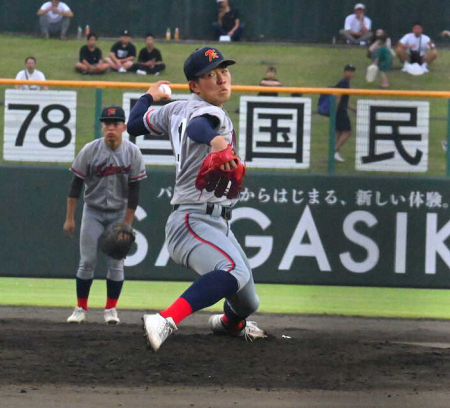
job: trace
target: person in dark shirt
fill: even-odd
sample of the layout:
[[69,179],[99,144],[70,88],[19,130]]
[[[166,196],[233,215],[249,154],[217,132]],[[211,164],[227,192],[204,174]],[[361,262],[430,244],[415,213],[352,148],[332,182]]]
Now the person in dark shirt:
[[217,22],[213,22],[213,26],[216,32],[217,37],[225,36],[229,36],[232,41],[239,41],[241,37],[244,28],[244,24],[240,22],[238,10],[230,7],[228,0],[217,0],[219,7],[218,17]]
[[[335,160],[342,163],[346,160],[340,155],[339,151],[351,135],[351,124],[347,109],[354,110],[349,107],[349,95],[338,95],[337,98],[336,123]],[[350,81],[353,79],[356,69],[353,65],[349,64],[344,67],[344,76],[334,88],[341,88],[350,89]]]
[[120,41],[116,42],[111,48],[109,56],[106,61],[113,70],[123,73],[127,72],[128,69],[131,68],[136,57],[136,50],[135,46],[131,42],[131,36],[128,30],[124,30],[120,38]]
[[[266,71],[265,77],[260,81],[259,85],[262,86],[273,87],[277,87],[282,86],[282,83],[276,79],[276,68],[274,67],[268,67]],[[257,94],[259,95],[257,96],[278,96],[278,93],[274,92],[261,92]]]
[[99,37],[94,33],[90,33],[87,37],[87,44],[80,48],[79,57],[79,62],[75,66],[75,70],[85,75],[90,74],[103,74],[109,69],[109,65],[103,61],[102,56],[102,50],[95,45]]
[[141,75],[152,74],[157,75],[166,68],[166,67],[163,61],[161,53],[158,49],[154,47],[154,38],[153,34],[147,34],[145,38],[145,42],[146,46],[140,50],[137,63],[134,63],[130,70],[135,72]]

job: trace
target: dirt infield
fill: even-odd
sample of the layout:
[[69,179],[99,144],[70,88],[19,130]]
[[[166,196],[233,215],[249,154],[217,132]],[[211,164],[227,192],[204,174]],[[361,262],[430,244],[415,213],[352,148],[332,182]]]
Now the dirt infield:
[[167,340],[157,354],[145,349],[140,323],[141,311],[121,311],[122,325],[109,327],[101,323],[102,313],[98,310],[90,310],[90,324],[70,325],[64,322],[71,310],[64,309],[0,307],[0,406],[9,407],[178,407],[387,407],[450,406],[450,336],[450,322],[439,321],[371,319],[332,317],[257,315],[255,320],[270,332],[269,338],[250,344],[240,339],[214,336],[208,332],[208,314],[199,313],[183,322],[178,332]]

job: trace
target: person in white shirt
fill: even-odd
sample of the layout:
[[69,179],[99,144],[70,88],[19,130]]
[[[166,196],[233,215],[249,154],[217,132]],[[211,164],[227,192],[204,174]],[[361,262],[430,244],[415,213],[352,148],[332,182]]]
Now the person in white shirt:
[[[36,58],[31,56],[25,59],[25,69],[20,71],[17,75],[15,79],[24,80],[40,80],[45,81],[46,79],[43,73],[35,68],[36,66]],[[15,85],[15,89],[30,90],[40,90],[41,87],[37,85]],[[48,88],[47,86],[43,86],[42,85],[42,89],[47,90]]]
[[403,69],[405,72],[408,63],[412,64],[417,63],[421,65],[423,72],[428,72],[428,65],[436,59],[438,55],[435,45],[432,41],[429,36],[423,34],[423,26],[419,23],[415,23],[412,29],[412,32],[405,35],[400,39],[396,49],[396,53],[400,60],[404,65]]
[[70,24],[70,20],[74,15],[73,13],[67,4],[58,0],[51,0],[43,4],[37,13],[39,17],[40,28],[44,38],[48,39],[51,34],[59,35],[62,40],[67,39],[66,34]]
[[365,16],[365,5],[361,3],[357,3],[354,8],[354,13],[346,17],[345,22],[344,29],[340,29],[340,33],[349,44],[357,44],[366,45],[371,39],[373,35],[371,28],[372,24],[371,19]]

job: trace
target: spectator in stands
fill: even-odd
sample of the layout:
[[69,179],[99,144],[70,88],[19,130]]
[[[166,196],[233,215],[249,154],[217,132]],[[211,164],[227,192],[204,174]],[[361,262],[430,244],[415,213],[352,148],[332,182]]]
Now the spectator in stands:
[[[25,69],[18,72],[15,79],[22,80],[45,81],[46,79],[43,73],[36,69],[36,58],[32,56],[25,58]],[[15,85],[15,89],[30,90],[40,90],[41,87],[37,85]],[[48,88],[47,86],[43,86],[42,89],[47,90]]]
[[[282,86],[282,83],[276,79],[276,72],[277,72],[275,67],[268,67],[266,71],[265,77],[261,80],[259,84],[260,86],[275,87]],[[274,92],[261,92],[257,95],[260,96],[278,96],[278,93]]]
[[[350,95],[338,95],[336,99],[337,104],[336,115],[336,123],[335,130],[336,128],[335,151],[335,160],[339,162],[343,162],[346,160],[340,155],[339,151],[341,148],[349,138],[351,134],[351,124],[348,112],[349,109],[353,111],[356,110],[348,106]],[[350,88],[350,81],[353,79],[356,69],[352,64],[347,64],[344,69],[344,76],[334,88],[342,88],[346,89]]]
[[145,38],[145,47],[140,50],[137,63],[134,63],[130,70],[134,71],[138,74],[143,75],[150,74],[159,75],[166,67],[163,61],[161,52],[156,48],[154,46],[154,38],[153,34],[148,33]]
[[408,71],[408,63],[412,64],[417,63],[421,66],[423,72],[429,72],[428,67],[438,56],[435,46],[429,36],[423,34],[423,25],[417,21],[412,28],[412,32],[405,35],[401,38],[397,46],[396,51],[397,55],[402,63],[404,64],[403,71]]
[[109,57],[105,59],[106,61],[113,70],[123,73],[127,72],[128,69],[131,68],[136,57],[136,50],[135,46],[131,42],[131,36],[129,30],[124,30],[121,36],[119,41],[114,44],[111,48],[110,52]]
[[392,46],[392,41],[385,30],[381,29],[377,29],[375,32],[375,36],[372,43],[369,47],[368,57],[374,60],[378,58],[378,50],[382,47],[387,47],[392,57],[395,57],[395,52]]
[[58,0],[52,0],[44,3],[38,11],[37,14],[39,17],[40,28],[44,38],[48,39],[52,33],[52,35],[59,35],[62,41],[63,40],[67,39],[66,35],[70,24],[70,20],[74,15],[69,6],[65,3]]
[[109,64],[103,61],[101,49],[96,46],[96,43],[99,37],[94,33],[90,33],[87,37],[87,44],[81,47],[79,53],[79,62],[75,66],[76,71],[80,72],[84,75],[93,74],[102,74],[106,72],[109,68]]
[[244,24],[240,22],[238,10],[234,7],[230,7],[228,0],[217,0],[219,7],[217,22],[213,22],[213,26],[215,30],[217,37],[219,38],[222,36],[229,36],[232,41],[239,41],[241,37],[244,28]]
[[365,16],[365,5],[361,3],[357,3],[354,8],[354,13],[346,17],[345,22],[344,29],[340,29],[340,33],[344,38],[348,44],[357,44],[366,45],[370,41],[372,37],[371,26],[372,24],[371,19]]
[[392,54],[393,50],[387,46],[387,36],[383,35],[377,36],[376,47],[372,47],[375,43],[371,46],[369,50],[373,63],[368,67],[366,79],[369,82],[374,82],[379,71],[381,80],[380,88],[389,88],[389,83],[387,73],[392,67]]

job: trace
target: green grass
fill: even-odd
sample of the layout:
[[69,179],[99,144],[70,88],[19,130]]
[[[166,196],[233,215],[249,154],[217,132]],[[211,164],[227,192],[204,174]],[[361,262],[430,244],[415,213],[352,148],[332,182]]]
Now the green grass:
[[[340,79],[344,65],[351,62],[357,67],[356,77],[351,87],[356,88],[378,89],[378,83],[370,84],[365,83],[365,70],[369,62],[364,47],[314,47],[301,45],[251,44],[234,44],[219,44],[226,56],[237,59],[238,64],[232,68],[233,83],[243,85],[257,85],[263,76],[267,65],[275,65],[278,71],[277,76],[285,86],[327,87],[335,84]],[[86,77],[75,73],[73,67],[77,60],[79,47],[85,42],[74,40],[65,41],[36,39],[38,38],[0,35],[0,54],[9,57],[0,59],[0,78],[14,78],[17,72],[23,68],[23,61],[26,56],[33,55],[38,58],[38,68],[44,72],[48,79],[69,80],[98,80],[133,82],[145,82],[154,81],[156,77],[129,74],[109,73],[100,77]],[[411,90],[450,90],[449,74],[447,68],[450,63],[450,51],[440,49],[439,59],[432,66],[431,73],[420,77],[413,77],[401,72],[398,68],[389,73],[392,89]],[[445,157],[440,144],[446,133],[447,100],[433,100],[431,104],[430,149],[429,171],[425,175],[434,176],[445,176]],[[194,49],[205,44],[199,43],[169,43],[163,42],[157,45],[162,52],[167,68],[158,79],[165,79],[175,83],[185,83],[182,68],[186,56]],[[78,89],[77,134],[77,151],[86,143],[93,139],[94,119],[94,89]],[[328,140],[328,119],[314,114],[312,126],[312,160],[310,172],[325,173],[327,168]],[[337,173],[354,173],[354,154],[355,144],[349,141],[341,153],[349,160],[337,166]],[[104,104],[121,104],[123,91],[117,90],[104,90]],[[235,92],[226,107],[237,128],[239,121],[235,111],[238,107],[240,94]],[[113,43],[113,40],[100,40],[99,45],[105,56]],[[3,129],[4,109],[0,106],[0,129]],[[134,39],[135,44],[139,50],[143,45],[142,39]],[[318,95],[313,95],[313,110],[315,110]],[[2,157],[3,144],[0,139],[0,153]],[[352,97],[352,102],[356,106],[356,98]],[[2,92],[7,87],[0,87]]]
[[[256,284],[257,290],[261,300],[260,312],[275,313],[334,315],[376,317],[421,318],[450,319],[450,309],[448,305],[448,290],[345,287],[327,286],[278,285]],[[64,279],[0,278],[0,305],[31,306],[73,307],[75,300],[75,280]],[[161,309],[166,307],[189,286],[191,282],[170,282],[126,281],[119,306],[124,309]],[[105,297],[105,282],[100,280],[93,283],[90,299],[90,307],[104,307]],[[221,310],[221,305],[217,304],[209,310]]]

